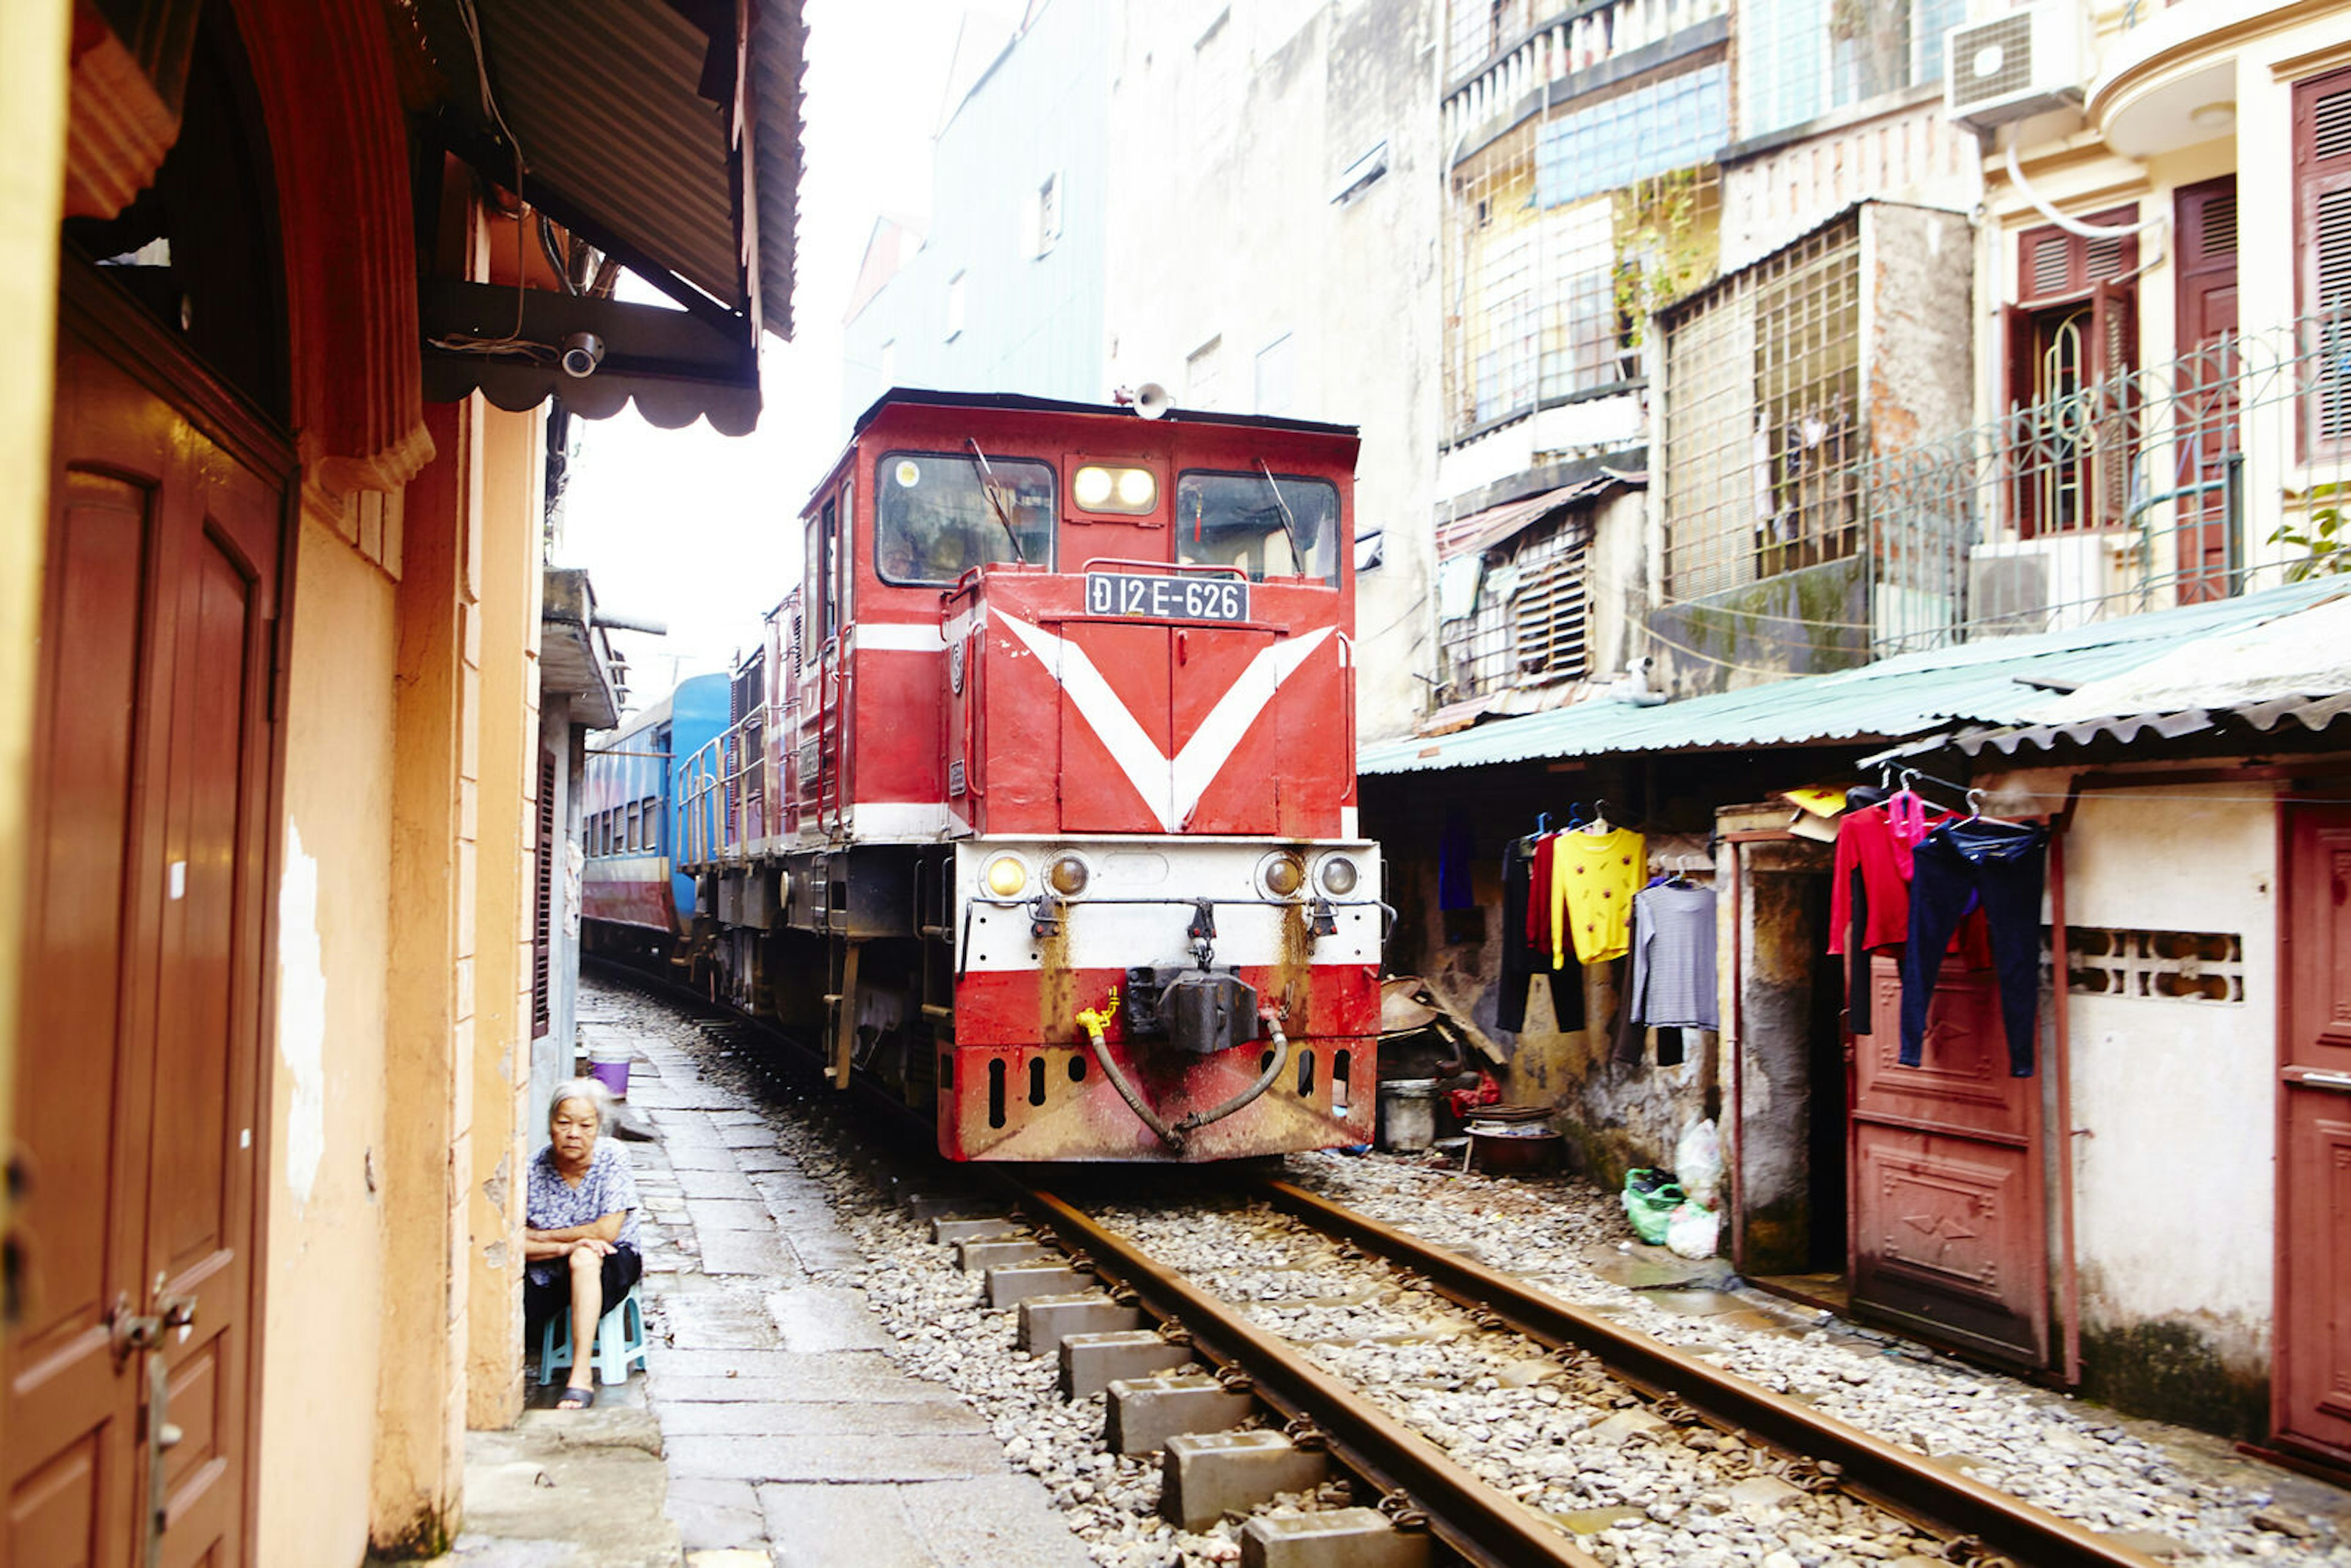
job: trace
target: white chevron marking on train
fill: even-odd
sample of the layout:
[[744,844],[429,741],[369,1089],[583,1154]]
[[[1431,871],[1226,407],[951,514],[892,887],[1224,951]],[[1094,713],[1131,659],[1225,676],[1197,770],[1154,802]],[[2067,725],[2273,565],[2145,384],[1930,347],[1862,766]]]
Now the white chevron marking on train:
[[1166,832],[1181,832],[1205,793],[1277,691],[1332,631],[1329,626],[1263,649],[1250,662],[1172,759],[1160,750],[1082,647],[998,609],[991,612],[1045,664]]

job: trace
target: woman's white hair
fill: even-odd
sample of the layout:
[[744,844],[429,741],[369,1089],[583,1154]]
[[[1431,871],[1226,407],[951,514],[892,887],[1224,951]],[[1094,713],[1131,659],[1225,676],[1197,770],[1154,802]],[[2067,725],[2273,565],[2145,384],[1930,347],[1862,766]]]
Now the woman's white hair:
[[600,1079],[589,1076],[571,1079],[559,1085],[550,1097],[547,1120],[549,1130],[566,1101],[581,1100],[588,1103],[597,1118],[597,1135],[601,1136],[609,1128],[611,1118],[611,1091]]

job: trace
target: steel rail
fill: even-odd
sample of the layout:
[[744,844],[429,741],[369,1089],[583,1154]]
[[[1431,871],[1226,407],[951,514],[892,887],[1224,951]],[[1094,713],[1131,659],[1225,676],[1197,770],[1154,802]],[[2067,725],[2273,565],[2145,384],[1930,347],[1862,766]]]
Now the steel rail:
[[1668,1395],[1721,1425],[1788,1453],[1839,1466],[1841,1485],[1907,1518],[1968,1537],[2032,1568],[2160,1568],[2154,1560],[1965,1475],[1943,1470],[1904,1449],[1677,1351],[1669,1345],[1528,1287],[1514,1278],[1283,1181],[1270,1176],[1257,1183],[1274,1207],[1326,1233],[1342,1238],[1421,1277],[1448,1298],[1487,1312],[1537,1343],[1587,1351],[1621,1380],[1655,1394]]
[[1150,1311],[1180,1324],[1204,1353],[1249,1376],[1257,1396],[1286,1417],[1304,1420],[1322,1432],[1340,1463],[1387,1495],[1400,1491],[1426,1514],[1430,1533],[1468,1562],[1483,1568],[1524,1568],[1537,1564],[1601,1568],[1601,1564],[1536,1512],[1473,1475],[1429,1441],[1305,1358],[1296,1347],[1250,1322],[1234,1309],[1156,1263],[1133,1243],[1049,1191],[1023,1183],[1022,1204],[1106,1280],[1131,1290]]

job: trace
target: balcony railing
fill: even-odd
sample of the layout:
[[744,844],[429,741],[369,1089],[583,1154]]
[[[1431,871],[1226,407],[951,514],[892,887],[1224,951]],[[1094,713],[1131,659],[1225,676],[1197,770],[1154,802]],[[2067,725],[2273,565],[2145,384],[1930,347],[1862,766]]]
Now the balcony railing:
[[1859,486],[1868,545],[1873,649],[1880,653],[1990,636],[2041,631],[2226,597],[2351,565],[2334,549],[2351,472],[2351,312],[2304,318],[2274,334],[2225,336],[2159,366],[2123,371],[2011,412],[1999,420],[1868,462]]

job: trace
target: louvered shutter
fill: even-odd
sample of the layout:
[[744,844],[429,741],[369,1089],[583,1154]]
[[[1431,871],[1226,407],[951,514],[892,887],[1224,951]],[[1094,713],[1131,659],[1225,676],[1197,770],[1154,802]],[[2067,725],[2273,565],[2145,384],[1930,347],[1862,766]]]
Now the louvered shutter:
[[535,821],[535,856],[531,1018],[533,1040],[546,1037],[550,1028],[551,956],[555,878],[553,870],[558,852],[555,832],[556,762],[552,754],[541,751]]
[[2305,351],[2313,356],[2317,382],[2305,421],[2304,446],[2337,444],[2351,435],[2351,373],[2338,368],[2351,344],[2351,71],[2344,69],[2295,85],[2294,139],[2300,260],[2298,308],[2308,324]]
[[[2080,296],[2099,284],[2125,277],[2139,266],[2139,243],[2137,235],[2092,237],[2073,234],[2053,225],[2025,231],[2019,238],[2018,298],[2021,303],[2038,304]],[[2082,216],[2081,222],[2092,226],[2114,228],[2137,222],[2137,206],[2128,204]]]

